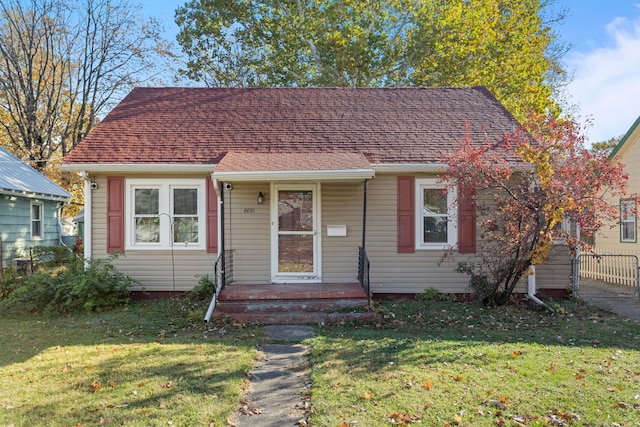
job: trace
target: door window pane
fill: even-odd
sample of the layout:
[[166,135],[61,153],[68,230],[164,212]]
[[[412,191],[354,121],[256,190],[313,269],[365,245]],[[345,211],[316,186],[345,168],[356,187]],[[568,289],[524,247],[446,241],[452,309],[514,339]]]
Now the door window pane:
[[313,191],[296,191],[282,190],[278,192],[278,205],[279,231],[312,231],[313,227]]
[[278,272],[296,272],[303,273],[313,272],[313,235],[280,235],[278,239]]

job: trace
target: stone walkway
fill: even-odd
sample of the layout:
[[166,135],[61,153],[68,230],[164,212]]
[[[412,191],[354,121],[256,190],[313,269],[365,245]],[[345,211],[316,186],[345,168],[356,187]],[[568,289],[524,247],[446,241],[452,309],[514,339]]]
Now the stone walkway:
[[265,327],[267,343],[261,345],[259,359],[249,375],[249,386],[245,393],[242,406],[229,421],[230,425],[238,427],[265,427],[304,426],[306,422],[306,415],[310,406],[308,395],[310,391],[308,346],[301,344],[303,340],[314,337],[313,326],[275,325]]

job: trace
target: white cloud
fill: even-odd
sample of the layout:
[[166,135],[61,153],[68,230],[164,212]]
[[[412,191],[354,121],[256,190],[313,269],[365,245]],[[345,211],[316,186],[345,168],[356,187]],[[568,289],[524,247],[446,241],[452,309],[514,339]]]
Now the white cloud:
[[607,25],[606,30],[613,44],[609,47],[598,48],[589,52],[573,54],[568,60],[569,70],[575,70],[575,77],[568,89],[573,101],[578,104],[582,118],[592,117],[592,127],[587,130],[587,136],[591,142],[602,141],[625,133],[640,114],[640,15],[634,20],[623,18],[616,18]]

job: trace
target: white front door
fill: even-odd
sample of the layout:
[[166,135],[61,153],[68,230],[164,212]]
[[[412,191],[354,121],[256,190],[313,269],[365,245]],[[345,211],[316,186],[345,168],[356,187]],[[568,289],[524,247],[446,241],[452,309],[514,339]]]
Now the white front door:
[[272,224],[272,281],[276,283],[311,282],[320,282],[319,249],[320,245],[319,220],[319,193],[317,184],[274,184],[271,200]]

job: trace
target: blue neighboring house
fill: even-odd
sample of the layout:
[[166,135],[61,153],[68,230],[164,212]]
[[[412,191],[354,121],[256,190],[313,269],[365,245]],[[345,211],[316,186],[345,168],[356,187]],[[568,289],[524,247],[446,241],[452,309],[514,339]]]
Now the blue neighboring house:
[[0,146],[0,237],[1,241],[0,258],[2,268],[10,266],[13,259],[28,256],[29,248],[40,246],[48,246],[59,245],[62,231],[60,223],[61,208],[71,200],[71,194],[19,159]]

